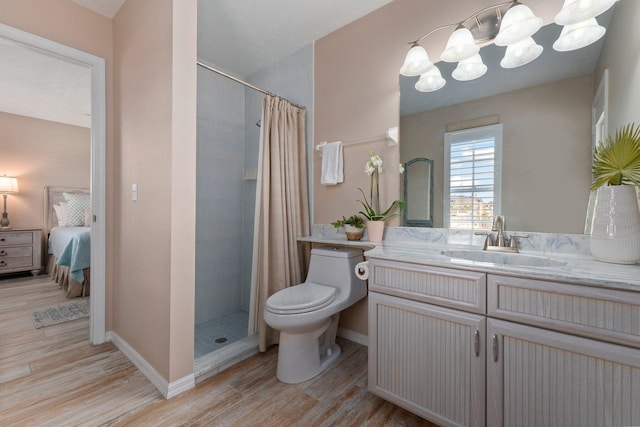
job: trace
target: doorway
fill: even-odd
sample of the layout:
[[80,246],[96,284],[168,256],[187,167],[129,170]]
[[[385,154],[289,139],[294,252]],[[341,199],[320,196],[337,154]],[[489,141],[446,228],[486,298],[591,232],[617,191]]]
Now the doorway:
[[106,342],[105,278],[106,272],[106,129],[106,75],[104,59],[87,53],[0,23],[0,42],[17,44],[22,46],[26,49],[34,49],[42,53],[55,56],[63,60],[89,67],[91,75],[91,168],[90,187],[93,219],[91,229],[91,247],[90,342],[95,345]]

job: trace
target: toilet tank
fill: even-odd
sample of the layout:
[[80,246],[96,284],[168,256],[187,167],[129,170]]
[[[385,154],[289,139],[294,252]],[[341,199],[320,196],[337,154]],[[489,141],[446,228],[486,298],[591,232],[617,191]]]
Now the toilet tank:
[[364,260],[362,250],[351,248],[315,248],[311,250],[311,257],[307,281],[334,287],[338,288],[343,292],[349,293],[353,291],[360,291],[359,287],[366,290],[366,283],[355,276],[355,265]]

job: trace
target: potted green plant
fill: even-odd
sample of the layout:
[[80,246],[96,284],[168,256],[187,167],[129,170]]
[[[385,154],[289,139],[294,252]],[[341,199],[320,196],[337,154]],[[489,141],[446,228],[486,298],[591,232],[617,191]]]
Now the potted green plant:
[[609,136],[595,148],[592,168],[593,176],[592,191],[597,191],[592,226],[592,232],[590,240],[592,256],[601,261],[628,264],[633,264],[640,260],[640,214],[636,187],[640,187],[640,128],[631,123],[617,130],[614,136]]
[[[369,153],[370,157],[365,167],[365,171],[370,177],[370,192],[368,200],[362,188],[358,188],[363,197],[363,200],[358,200],[364,208],[364,211],[358,212],[367,219],[367,226],[369,241],[376,243],[381,242],[384,231],[385,221],[397,215],[403,209],[405,202],[401,200],[396,200],[384,211],[380,209],[379,178],[379,174],[382,173],[382,167],[383,161],[380,156],[371,151]],[[401,163],[399,167],[399,173],[404,172]],[[398,212],[394,212],[397,207]]]
[[342,219],[339,219],[331,223],[335,228],[339,228],[344,227],[346,236],[348,240],[355,241],[360,240],[363,234],[365,224],[363,218],[356,214],[354,214],[347,218],[343,216]]

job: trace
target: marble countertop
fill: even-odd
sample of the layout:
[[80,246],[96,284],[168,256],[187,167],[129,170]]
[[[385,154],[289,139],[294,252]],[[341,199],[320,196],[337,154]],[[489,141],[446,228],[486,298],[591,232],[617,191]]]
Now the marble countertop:
[[556,281],[593,286],[637,291],[640,292],[640,264],[624,265],[600,262],[585,253],[571,253],[521,250],[521,255],[546,258],[566,264],[551,266],[529,266],[475,261],[443,255],[443,251],[459,250],[468,251],[482,251],[481,246],[440,243],[394,240],[377,244],[366,241],[348,241],[342,234],[331,237],[320,235],[298,237],[299,241],[328,245],[359,247],[363,249],[366,257],[371,258],[414,263],[442,267],[455,268],[527,278]]

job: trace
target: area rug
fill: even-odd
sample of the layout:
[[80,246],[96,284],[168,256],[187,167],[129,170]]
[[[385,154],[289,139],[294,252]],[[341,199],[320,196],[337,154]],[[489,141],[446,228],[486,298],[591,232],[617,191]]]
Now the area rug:
[[36,329],[73,320],[89,317],[89,298],[83,298],[78,300],[57,305],[47,307],[43,309],[34,310],[30,313]]

